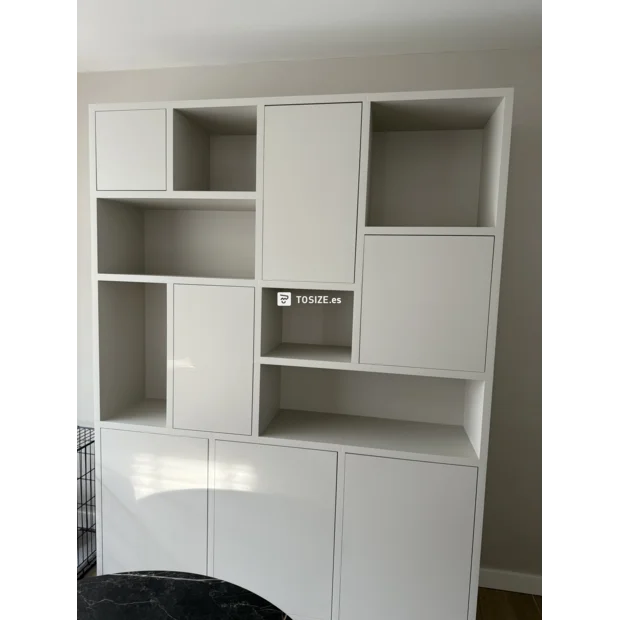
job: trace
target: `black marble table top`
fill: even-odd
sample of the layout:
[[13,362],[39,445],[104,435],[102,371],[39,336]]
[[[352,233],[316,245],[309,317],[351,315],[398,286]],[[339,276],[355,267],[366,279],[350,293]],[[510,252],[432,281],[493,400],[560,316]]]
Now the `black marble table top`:
[[265,600],[245,589],[221,580],[187,573],[169,572],[131,572],[81,579],[77,584],[77,620],[256,620],[288,620],[288,616]]

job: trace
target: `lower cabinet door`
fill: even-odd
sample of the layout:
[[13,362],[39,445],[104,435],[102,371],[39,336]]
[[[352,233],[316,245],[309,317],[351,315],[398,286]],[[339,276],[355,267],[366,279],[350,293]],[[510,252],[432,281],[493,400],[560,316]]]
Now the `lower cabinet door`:
[[102,524],[102,557],[104,573],[140,570],[156,570],[183,571],[207,575],[207,495],[208,441],[203,439],[106,429],[101,429]]
[[467,620],[468,611],[477,469],[472,467],[446,465],[358,455],[346,455],[345,470],[341,589],[339,620],[375,620],[382,618],[393,620]]
[[336,452],[223,441],[215,441],[214,539],[213,544],[214,576],[242,586],[268,600],[296,620],[327,620],[331,619],[337,456]]

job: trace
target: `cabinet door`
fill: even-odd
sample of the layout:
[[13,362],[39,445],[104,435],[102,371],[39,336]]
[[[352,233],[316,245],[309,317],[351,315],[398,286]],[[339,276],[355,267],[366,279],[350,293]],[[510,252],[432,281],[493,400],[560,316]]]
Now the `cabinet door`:
[[166,110],[130,110],[128,111],[101,111],[95,113],[97,190],[166,190]]
[[360,362],[366,363],[438,369],[483,372],[485,368],[489,304],[494,242],[493,237],[454,236],[368,236],[365,240],[361,317]]
[[467,620],[468,609],[477,472],[476,468],[353,455],[346,455],[345,471],[340,620],[375,620],[379,617],[394,620]]
[[174,285],[174,312],[173,427],[182,429],[241,434],[251,434],[253,366],[254,292],[253,288],[186,285]]
[[361,103],[335,104],[268,106],[265,113],[263,250],[263,279],[270,280],[312,281],[353,283],[354,274],[361,122]]
[[185,571],[205,575],[207,571],[207,490],[208,440],[157,434],[101,429],[102,523],[96,525],[102,528],[103,547],[102,551],[103,571],[107,573],[141,570]]
[[337,456],[334,452],[254,444],[217,441],[215,447],[214,548],[214,576],[239,584],[265,598],[297,620],[327,620],[331,618]]

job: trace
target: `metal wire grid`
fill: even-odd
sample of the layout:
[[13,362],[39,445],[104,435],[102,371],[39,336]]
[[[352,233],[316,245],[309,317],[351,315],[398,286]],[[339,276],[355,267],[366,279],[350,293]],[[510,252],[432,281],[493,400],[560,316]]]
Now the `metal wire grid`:
[[77,426],[77,554],[77,580],[82,577],[96,564],[95,508],[95,465],[94,442],[94,429]]

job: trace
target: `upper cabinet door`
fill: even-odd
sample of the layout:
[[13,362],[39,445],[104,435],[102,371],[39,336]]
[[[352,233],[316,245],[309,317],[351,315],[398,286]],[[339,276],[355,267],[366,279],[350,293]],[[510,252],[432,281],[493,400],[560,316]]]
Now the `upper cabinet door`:
[[102,505],[102,522],[96,525],[102,528],[103,548],[101,552],[104,573],[144,570],[162,570],[188,572],[206,575],[207,569],[208,440],[204,439],[105,429],[101,429],[101,471],[102,493],[98,499]]
[[354,270],[360,151],[361,119],[361,103],[267,106],[265,113],[263,254],[263,279],[317,282],[354,282]]
[[384,365],[480,372],[485,371],[488,320],[494,241],[493,237],[457,236],[368,236],[365,240],[361,319],[360,362]]
[[466,620],[468,612],[477,472],[477,468],[346,454],[345,467],[340,611],[339,620],[413,620]]
[[173,423],[174,428],[249,435],[251,430],[253,370],[254,289],[241,287],[174,285],[174,298]]
[[166,190],[166,110],[153,110],[105,111],[98,111],[95,116],[96,138],[96,154],[97,190]]

